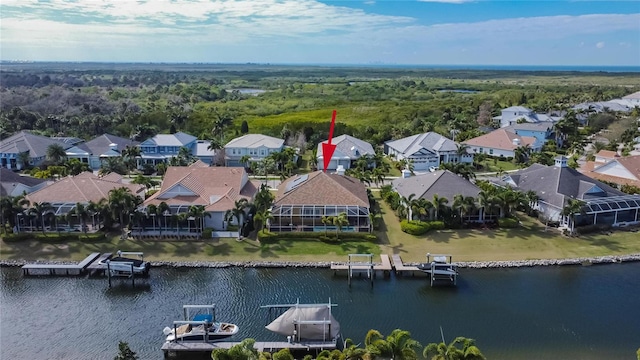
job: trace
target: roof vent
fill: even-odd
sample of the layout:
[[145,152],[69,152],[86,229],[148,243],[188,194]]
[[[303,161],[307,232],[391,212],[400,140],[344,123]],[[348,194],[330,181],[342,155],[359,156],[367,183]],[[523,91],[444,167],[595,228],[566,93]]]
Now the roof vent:
[[343,176],[345,175],[345,170],[343,165],[338,165],[338,166],[336,170],[336,174]]

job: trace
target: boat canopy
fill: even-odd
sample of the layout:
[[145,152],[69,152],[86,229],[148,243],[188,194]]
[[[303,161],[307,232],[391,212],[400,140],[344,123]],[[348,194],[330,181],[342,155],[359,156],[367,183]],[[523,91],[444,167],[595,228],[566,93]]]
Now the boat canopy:
[[294,305],[265,327],[270,331],[287,336],[292,336],[297,339],[314,340],[324,340],[336,338],[340,332],[340,325],[332,315],[330,305],[304,306],[296,306]]

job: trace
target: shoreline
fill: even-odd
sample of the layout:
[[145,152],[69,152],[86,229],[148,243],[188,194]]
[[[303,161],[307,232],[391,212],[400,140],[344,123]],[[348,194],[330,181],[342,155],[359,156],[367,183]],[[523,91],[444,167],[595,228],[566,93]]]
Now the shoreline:
[[[489,269],[554,266],[580,265],[584,266],[602,264],[611,264],[627,262],[635,262],[640,261],[640,252],[639,254],[619,255],[612,255],[593,257],[589,257],[558,259],[551,259],[488,261],[455,262],[459,268],[478,269]],[[231,267],[252,268],[306,268],[329,269],[332,263],[339,264],[346,264],[346,262],[306,262],[284,261],[150,261],[152,267],[193,268],[227,268]],[[20,260],[0,260],[0,267],[20,267],[28,263],[43,264],[76,264],[79,262],[71,261],[41,260],[32,261]],[[404,265],[413,266],[420,264],[409,262]]]

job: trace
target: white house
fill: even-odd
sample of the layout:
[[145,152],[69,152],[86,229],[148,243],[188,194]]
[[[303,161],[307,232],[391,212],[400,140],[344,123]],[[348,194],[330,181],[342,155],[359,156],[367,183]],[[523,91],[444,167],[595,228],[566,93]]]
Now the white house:
[[[372,145],[364,141],[348,135],[342,135],[332,139],[332,144],[336,144],[336,148],[329,164],[327,170],[336,170],[340,164],[344,169],[348,169],[352,167],[352,164],[363,156],[367,155],[372,156],[376,154]],[[319,170],[324,170],[324,156],[322,148],[322,144],[326,144],[329,140],[326,140],[319,144],[318,143],[317,154],[317,165]]]
[[473,153],[468,151],[458,155],[459,149],[459,145],[454,141],[434,132],[430,132],[407,137],[402,139],[385,142],[385,154],[393,156],[398,160],[407,159],[413,162],[415,170],[419,171],[424,170],[429,170],[430,167],[439,167],[440,163],[455,163],[459,162],[466,163],[473,163]]
[[42,163],[46,158],[47,147],[54,144],[60,146],[66,151],[74,147],[72,144],[67,143],[42,136],[34,134],[28,131],[21,131],[9,137],[0,141],[0,167],[4,167],[10,169],[16,169],[20,170],[24,167],[23,161],[28,161],[29,165],[36,166]]
[[159,134],[142,142],[139,146],[141,151],[141,163],[155,165],[159,163],[166,163],[172,158],[178,155],[180,148],[184,147],[188,148],[192,155],[198,138],[182,132],[178,132],[174,134]]
[[531,123],[546,122],[558,122],[562,117],[545,114],[538,114],[534,111],[528,108],[521,106],[512,106],[502,110],[500,116],[494,117],[494,121],[499,122],[501,128],[520,122],[518,121]]
[[535,137],[521,136],[504,129],[499,129],[494,131],[466,141],[462,143],[467,145],[473,153],[481,153],[497,157],[515,157],[515,149],[521,146],[529,146],[532,152],[537,152],[541,150],[541,144],[537,142]]
[[224,146],[225,154],[225,162],[226,166],[244,166],[239,160],[244,156],[249,156],[249,161],[254,162],[261,161],[272,153],[282,151],[284,147],[284,140],[282,139],[260,134],[247,134],[240,137],[233,139]]
[[103,162],[108,158],[115,157],[120,157],[122,152],[127,146],[133,147],[138,146],[139,142],[109,134],[103,134],[85,143],[81,143],[71,148],[66,150],[67,158],[71,159],[75,158],[82,162],[88,163],[92,170],[98,170]]

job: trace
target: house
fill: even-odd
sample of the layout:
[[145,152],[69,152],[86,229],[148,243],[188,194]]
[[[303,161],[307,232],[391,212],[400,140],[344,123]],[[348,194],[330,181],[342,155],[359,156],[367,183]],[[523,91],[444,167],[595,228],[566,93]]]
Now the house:
[[96,170],[100,169],[102,162],[111,157],[120,157],[123,150],[127,147],[133,147],[138,146],[139,142],[109,134],[103,134],[85,143],[81,143],[66,151],[68,159],[75,158],[81,161],[89,164],[89,166],[92,170]]
[[323,217],[330,217],[345,213],[349,224],[343,225],[341,231],[360,232],[370,231],[369,209],[370,205],[365,185],[356,179],[345,175],[343,171],[332,173],[317,171],[307,174],[294,176],[286,180],[278,186],[278,191],[271,212],[272,217],[267,224],[269,230],[274,232],[295,231],[319,231],[335,230],[336,226],[323,222]]
[[49,182],[44,179],[40,179],[28,176],[22,176],[7,168],[0,168],[0,197],[10,196],[13,197],[31,193],[47,185]]
[[545,143],[549,140],[555,140],[554,122],[545,122],[531,123],[528,122],[524,123],[517,123],[504,127],[505,130],[523,137],[533,137],[537,140],[532,147],[538,148],[542,148]]
[[459,162],[466,163],[473,163],[473,153],[468,151],[459,154],[460,147],[456,142],[434,132],[429,132],[408,137],[402,139],[385,142],[385,154],[393,156],[398,160],[406,159],[412,161],[414,165],[414,170],[419,171],[429,170],[432,167],[439,167],[440,163],[455,163]]
[[[366,155],[371,156],[376,155],[372,145],[364,141],[348,135],[343,135],[333,138],[331,143],[336,145],[336,148],[329,164],[327,170],[336,170],[340,164],[344,169],[348,169],[352,167],[355,161]],[[318,143],[317,154],[317,165],[319,170],[324,170],[324,157],[322,148],[322,144],[327,144],[329,140],[326,140],[319,144]]]
[[21,131],[1,141],[0,142],[0,167],[4,167],[10,169],[21,169],[25,167],[24,161],[28,161],[28,165],[35,166],[40,165],[46,158],[47,147],[54,144],[61,146],[63,149],[68,150],[73,147],[73,145],[46,137],[34,134],[28,131]]
[[538,114],[534,111],[528,108],[521,106],[512,106],[502,110],[501,115],[493,118],[497,122],[499,123],[501,128],[520,122],[536,123],[541,122],[557,122],[563,117],[546,114]]
[[636,156],[618,157],[603,163],[591,161],[584,164],[579,170],[584,174],[592,178],[603,181],[615,183],[619,185],[632,185],[640,188],[640,155],[634,155]]
[[604,150],[600,150],[599,152],[595,154],[595,162],[598,163],[606,163],[620,157],[616,151]]
[[[26,198],[31,204],[38,203],[49,203],[52,207],[52,213],[58,216],[67,214],[75,209],[77,202],[86,205],[90,202],[96,203],[103,199],[107,199],[111,190],[124,187],[129,189],[132,194],[139,196],[144,200],[145,194],[145,187],[141,185],[124,183],[121,176],[116,174],[101,178],[90,172],[85,172],[74,176],[70,176],[63,178],[27,195]],[[18,224],[19,229],[27,229],[33,230],[29,217],[22,216]],[[93,223],[93,229],[95,230],[97,224]]]
[[274,152],[281,152],[284,148],[284,140],[282,139],[260,134],[247,134],[240,137],[233,139],[224,146],[225,156],[225,162],[226,166],[245,166],[240,161],[244,156],[248,156],[250,162],[257,162],[262,160]]
[[560,214],[571,199],[584,201],[584,214],[576,215],[575,225],[603,224],[615,226],[639,223],[640,195],[628,195],[601,182],[591,178],[567,166],[567,158],[562,156],[555,159],[555,166],[549,166],[534,164],[527,168],[505,175],[503,181],[507,184],[525,192],[530,190],[535,192],[540,199],[535,207],[545,218],[551,221],[559,221],[562,226],[570,226],[570,217]]
[[[134,226],[132,234],[155,236],[171,233],[178,234],[187,229],[189,221],[182,228],[178,218],[181,214],[188,214],[190,206],[195,205],[203,206],[206,214],[202,220],[204,227],[219,230],[226,229],[225,213],[229,210],[234,208],[235,202],[241,199],[252,200],[257,192],[257,186],[251,182],[245,169],[241,167],[210,167],[199,161],[187,167],[168,167],[161,185],[160,190],[145,200],[139,211],[147,212],[148,217],[145,222]],[[163,203],[169,206],[163,215],[163,219],[155,219],[159,215],[149,210],[150,206],[158,207]],[[193,230],[201,232],[202,228],[194,226]]]
[[[410,172],[403,172],[403,176],[392,181],[392,187],[402,198],[408,198],[413,194],[415,199],[425,199],[429,201],[433,200],[435,196],[446,198],[450,207],[453,204],[455,196],[459,194],[465,197],[470,197],[477,198],[481,189],[469,181],[447,170],[436,170],[436,171],[414,176],[410,176]],[[468,215],[466,220],[471,221],[478,221],[483,220],[483,216],[481,209],[477,209],[474,213]],[[412,217],[410,212],[409,216]]]
[[141,157],[140,165],[149,164],[154,166],[160,163],[167,163],[172,158],[177,156],[181,148],[185,147],[188,149],[190,154],[194,155],[194,149],[196,148],[197,138],[191,135],[182,132],[178,132],[174,134],[159,134],[140,143]]
[[532,152],[540,152],[542,144],[538,143],[536,138],[527,136],[521,136],[501,128],[489,133],[465,141],[463,144],[467,145],[471,151],[497,157],[514,157],[516,149],[523,146],[528,146]]

